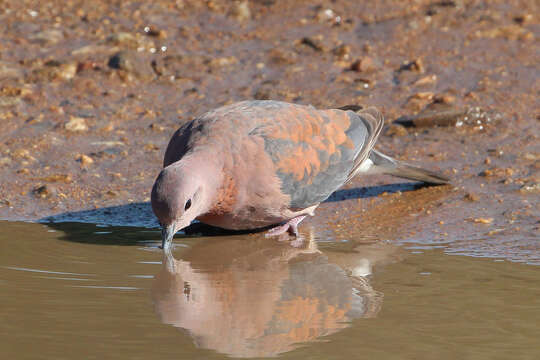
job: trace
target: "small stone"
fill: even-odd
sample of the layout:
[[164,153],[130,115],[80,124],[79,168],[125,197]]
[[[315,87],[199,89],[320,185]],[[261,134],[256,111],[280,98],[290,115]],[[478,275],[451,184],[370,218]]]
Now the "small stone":
[[249,2],[247,1],[235,1],[232,8],[231,13],[232,16],[239,21],[243,22],[249,20],[251,17],[251,12],[249,6]]
[[151,63],[146,61],[145,60],[143,55],[137,52],[133,51],[120,51],[109,58],[108,62],[108,66],[113,69],[125,71],[124,76],[128,74],[133,74],[141,78],[150,78],[155,76],[156,74],[153,69]]
[[91,157],[84,154],[79,154],[76,158],[76,160],[80,162],[82,166],[87,166],[93,163],[94,161]]
[[475,223],[487,224],[491,224],[492,223],[494,219],[492,218],[474,218],[473,221]]
[[166,32],[153,26],[145,26],[144,29],[144,33],[149,36],[153,37],[166,38]]
[[341,23],[342,19],[341,20],[341,16],[337,15],[332,9],[328,8],[324,9],[322,9],[318,11],[315,17],[316,18],[318,22],[322,23],[327,22],[331,22],[337,25]]
[[42,44],[54,45],[64,39],[64,35],[63,32],[57,29],[49,29],[51,30],[47,30],[36,33],[30,36],[29,39],[30,41]]
[[419,58],[411,61],[405,62],[404,62],[398,71],[413,71],[421,73],[425,73],[425,68],[423,64],[423,61]]
[[57,191],[56,190],[55,188],[49,185],[43,185],[35,187],[32,191],[32,192],[36,197],[44,199],[45,198],[49,198],[55,195]]
[[165,130],[166,129],[162,126],[156,123],[151,123],[153,124],[150,124],[149,128],[154,131],[161,132]]
[[469,201],[474,202],[479,200],[479,196],[477,194],[473,193],[467,193],[466,195],[465,193],[464,199]]
[[357,60],[351,64],[351,65],[350,69],[354,71],[366,73],[372,72],[376,70],[377,66],[374,60],[370,57],[364,57],[364,58]]
[[446,94],[438,94],[433,96],[433,102],[445,104],[452,104],[454,103],[456,99],[454,96]]
[[536,194],[540,193],[540,183],[534,183],[530,182],[523,185],[519,190],[522,194]]
[[533,15],[531,14],[520,14],[522,15],[515,16],[513,19],[517,24],[522,25],[529,24],[533,19]]
[[230,57],[223,57],[212,59],[209,64],[212,67],[223,67],[233,65],[237,63],[238,62],[237,58],[233,56],[228,56]]
[[[133,48],[137,48],[140,44],[139,45],[139,41],[136,36],[130,33],[126,32],[119,32],[108,36],[106,41],[111,44],[119,45],[123,45],[127,47]],[[91,52],[97,52],[93,50],[92,50]]]
[[31,154],[30,156],[30,151],[26,149],[17,149],[13,154],[14,157],[17,158],[21,158],[30,161],[36,161],[36,160]]
[[432,103],[427,106],[418,114],[414,116],[404,116],[395,121],[406,126],[424,127],[443,126],[460,126],[464,123],[468,109],[464,108],[459,108],[451,105],[440,103]]
[[155,151],[159,150],[159,147],[157,145],[150,143],[149,143],[144,146],[144,148],[145,150],[150,151]]
[[111,123],[110,123],[106,125],[102,128],[101,127],[101,131],[108,132],[110,132],[114,130],[114,125]]
[[340,60],[348,60],[350,57],[350,53],[351,51],[350,46],[343,44],[333,49],[333,54]]
[[428,100],[432,100],[434,97],[434,93],[432,92],[418,92],[411,96],[412,99]]
[[71,116],[70,115],[70,119],[64,126],[67,131],[74,132],[83,132],[88,130],[88,127],[84,118]]
[[326,50],[322,43],[323,35],[318,35],[320,36],[312,37],[305,37],[300,40],[300,44],[309,47],[314,50],[318,52],[323,52]]
[[386,131],[386,135],[388,135],[394,137],[400,137],[408,135],[408,133],[405,127],[400,125],[394,124],[390,124],[392,125],[389,125]]
[[47,182],[58,182],[71,183],[72,181],[72,177],[68,174],[55,174],[53,175],[48,175],[50,176],[40,178],[39,180]]
[[423,77],[416,81],[413,85],[416,86],[423,86],[430,85],[434,84],[437,80],[437,76],[435,75],[429,75],[424,77]]
[[77,63],[73,62],[65,64],[63,64],[58,67],[57,72],[57,77],[63,80],[70,80],[74,78],[77,72],[78,67]]
[[288,65],[293,64],[297,61],[297,57],[296,53],[289,51],[277,48],[273,49],[268,52],[268,57],[273,64],[282,65]]

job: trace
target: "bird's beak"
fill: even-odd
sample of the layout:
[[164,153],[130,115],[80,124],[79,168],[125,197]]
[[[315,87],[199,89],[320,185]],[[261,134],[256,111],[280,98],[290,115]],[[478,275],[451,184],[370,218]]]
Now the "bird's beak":
[[171,224],[162,226],[162,249],[166,250],[170,250],[170,248],[172,244],[173,237],[177,230],[176,228],[176,224],[177,223],[173,222]]

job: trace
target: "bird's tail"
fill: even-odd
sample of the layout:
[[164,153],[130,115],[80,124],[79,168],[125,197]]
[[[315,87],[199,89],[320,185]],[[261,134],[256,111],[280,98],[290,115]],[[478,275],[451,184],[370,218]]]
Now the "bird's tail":
[[449,179],[435,172],[410,165],[392,158],[375,150],[372,150],[369,156],[369,160],[373,163],[367,172],[372,174],[379,173],[391,175],[412,180],[420,181],[432,184],[445,184],[449,183]]

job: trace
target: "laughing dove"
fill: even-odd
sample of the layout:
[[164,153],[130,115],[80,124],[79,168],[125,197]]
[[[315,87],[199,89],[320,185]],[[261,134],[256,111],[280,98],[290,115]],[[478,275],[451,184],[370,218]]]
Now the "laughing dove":
[[433,172],[400,162],[373,149],[384,123],[381,113],[373,107],[361,110],[353,106],[340,109],[318,110],[313,107],[274,101],[244,101],[215,109],[185,124],[176,131],[169,143],[164,158],[164,168],[156,179],[151,195],[152,208],[162,227],[162,245],[165,250],[171,246],[173,235],[196,219],[204,223],[226,229],[239,230],[263,228],[276,225],[266,234],[277,235],[288,232],[296,236],[298,224],[308,215],[313,215],[315,208],[335,191],[359,174],[381,173],[434,184],[448,183],[448,179]]

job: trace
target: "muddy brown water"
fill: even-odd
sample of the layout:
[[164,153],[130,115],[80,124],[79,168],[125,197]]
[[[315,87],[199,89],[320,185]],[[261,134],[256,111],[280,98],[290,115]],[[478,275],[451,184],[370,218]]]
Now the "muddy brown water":
[[409,244],[402,246],[367,235],[338,240],[336,233],[323,233],[317,226],[309,223],[301,231],[302,245],[294,247],[288,242],[265,239],[262,234],[218,236],[177,236],[172,254],[166,256],[158,248],[160,232],[143,228],[109,227],[78,223],[50,224],[0,222],[0,312],[2,316],[0,334],[3,357],[20,359],[127,358],[215,359],[231,357],[255,358],[279,356],[285,359],[366,359],[373,358],[396,359],[462,358],[473,359],[537,359],[540,355],[538,344],[540,315],[540,267],[497,259],[445,254],[441,245]]

